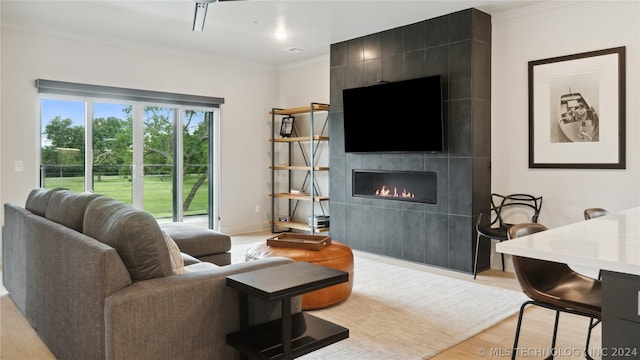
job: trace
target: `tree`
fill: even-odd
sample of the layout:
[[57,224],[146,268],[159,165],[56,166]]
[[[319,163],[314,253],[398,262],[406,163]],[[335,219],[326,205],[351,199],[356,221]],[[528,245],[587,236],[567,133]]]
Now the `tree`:
[[144,110],[145,114],[144,119],[145,130],[144,133],[144,160],[146,172],[164,175],[171,172],[173,165],[173,151],[174,147],[173,136],[173,123],[169,116],[170,109],[147,106]]
[[[42,163],[48,165],[57,165],[61,176],[71,176],[76,175],[73,168],[84,165],[85,144],[84,141],[84,126],[78,125],[74,126],[71,118],[63,119],[58,115],[47,124],[43,133],[47,139],[50,145],[44,145],[42,149]],[[64,167],[60,165],[76,165],[76,167]]]
[[57,116],[49,122],[45,128],[44,132],[53,147],[71,148],[74,149],[84,150],[84,126],[73,126],[73,122],[70,118],[63,119],[59,116]]
[[199,122],[195,130],[191,133],[189,130],[191,127],[191,122],[194,121],[195,111],[187,111],[183,132],[184,169],[184,175],[193,173],[198,176],[198,180],[193,185],[183,204],[183,212],[188,210],[197,192],[201,186],[206,180],[208,176],[209,150],[209,122],[205,115],[203,121]]
[[129,172],[129,168],[132,162],[131,146],[132,142],[132,125],[130,120],[124,120],[114,117],[106,118],[96,118],[93,122],[93,142],[94,156],[93,160],[94,170],[98,175],[99,182],[102,174],[117,174],[121,175]]

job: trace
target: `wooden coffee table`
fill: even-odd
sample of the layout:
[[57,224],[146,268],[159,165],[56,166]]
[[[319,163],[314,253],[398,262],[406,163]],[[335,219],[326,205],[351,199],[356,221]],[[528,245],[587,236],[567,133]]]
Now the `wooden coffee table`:
[[[291,298],[312,291],[348,281],[349,273],[305,262],[293,262],[288,264],[227,276],[226,285],[237,289],[240,293],[240,331],[227,335],[227,343],[253,359],[293,359],[349,337],[348,329],[304,312],[291,315]],[[282,301],[282,315],[280,319],[248,328],[248,295],[267,301]]]

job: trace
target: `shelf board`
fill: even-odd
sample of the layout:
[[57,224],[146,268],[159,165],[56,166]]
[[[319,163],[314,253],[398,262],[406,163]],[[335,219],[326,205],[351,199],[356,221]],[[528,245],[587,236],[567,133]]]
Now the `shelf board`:
[[[287,193],[277,193],[275,194],[269,194],[269,196],[272,196],[278,198],[284,198],[309,201],[312,199],[310,195],[294,195]],[[317,195],[313,197],[314,202],[327,201],[330,199],[328,196],[317,196]]]
[[[269,166],[269,169],[280,170],[307,170],[307,171],[311,170],[311,167],[307,166],[299,166],[279,165],[274,166],[276,167]],[[329,167],[316,166],[312,168],[315,171],[329,171]]]
[[[309,106],[303,106],[305,107],[300,107],[285,109],[279,109],[269,112],[270,115],[274,114],[279,115],[292,115],[299,114],[310,113],[311,107]],[[317,104],[313,104],[313,111],[329,111],[331,107],[327,104],[319,104],[315,103]]]
[[[310,227],[307,223],[295,222],[285,222],[275,221],[273,224],[279,227],[306,231],[310,231]],[[313,232],[328,232],[330,231],[330,227],[324,227],[320,228],[316,227]],[[268,224],[272,224],[271,222]]]
[[281,143],[293,142],[316,141],[329,141],[329,136],[318,135],[314,135],[313,137],[308,136],[298,137],[285,137],[272,139],[268,139],[269,142],[283,142]]

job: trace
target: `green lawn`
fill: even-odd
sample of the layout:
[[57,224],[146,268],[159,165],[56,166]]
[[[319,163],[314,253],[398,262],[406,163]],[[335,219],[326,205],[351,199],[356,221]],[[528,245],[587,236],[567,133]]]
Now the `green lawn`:
[[[150,176],[144,176],[144,209],[158,218],[168,217],[172,217],[172,181],[171,177]],[[94,191],[126,203],[132,204],[132,184],[129,179],[118,176],[101,176],[99,182],[97,176],[94,185]],[[76,192],[84,192],[84,177],[48,177],[45,184],[46,188],[64,187]],[[195,197],[191,203],[189,209],[185,212],[185,216],[206,214],[208,209],[208,198],[207,193],[208,183],[206,180],[198,190]],[[198,178],[197,176],[185,176],[184,183],[183,199],[186,199],[191,189],[196,182]]]

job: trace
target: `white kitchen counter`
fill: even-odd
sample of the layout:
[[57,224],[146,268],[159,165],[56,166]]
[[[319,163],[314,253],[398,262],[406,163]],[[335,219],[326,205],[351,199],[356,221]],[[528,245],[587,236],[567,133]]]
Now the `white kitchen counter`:
[[503,242],[496,245],[496,251],[501,253],[545,260],[636,275],[640,275],[640,207],[638,207],[605,216],[579,222]]
[[627,358],[640,359],[640,207],[576,223],[521,237],[500,243],[496,246],[496,250],[502,253],[581,266],[602,269],[602,345],[599,350],[604,360]]

